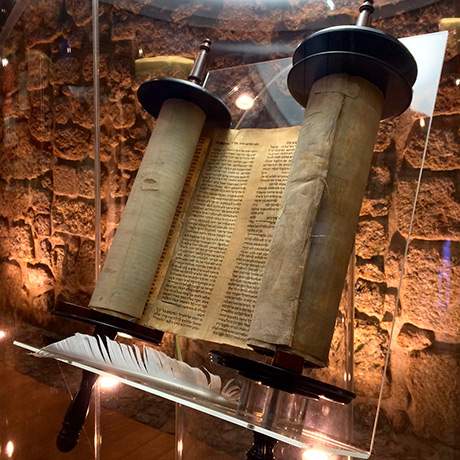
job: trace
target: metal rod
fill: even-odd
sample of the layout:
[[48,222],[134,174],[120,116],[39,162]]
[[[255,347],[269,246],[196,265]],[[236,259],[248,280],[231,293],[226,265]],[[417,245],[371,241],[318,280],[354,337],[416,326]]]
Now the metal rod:
[[373,0],[365,0],[359,9],[360,14],[359,15],[356,24],[358,26],[370,26],[371,21],[371,17],[375,9],[374,7]]
[[187,79],[199,85],[202,85],[207,72],[207,64],[208,54],[210,50],[212,41],[209,39],[205,39],[201,44],[199,53],[195,60],[193,67]]

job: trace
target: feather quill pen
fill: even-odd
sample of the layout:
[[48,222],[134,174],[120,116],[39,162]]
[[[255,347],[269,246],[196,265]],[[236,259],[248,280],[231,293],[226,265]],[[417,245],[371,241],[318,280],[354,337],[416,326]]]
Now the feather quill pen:
[[161,352],[145,346],[142,351],[135,345],[129,345],[98,336],[91,336],[77,333],[73,336],[45,347],[35,354],[40,357],[57,357],[81,362],[107,372],[132,378],[143,383],[175,392],[181,393],[186,392],[189,396],[206,398],[221,403],[235,402],[238,396],[235,386],[229,382],[223,388],[220,377],[172,358]]

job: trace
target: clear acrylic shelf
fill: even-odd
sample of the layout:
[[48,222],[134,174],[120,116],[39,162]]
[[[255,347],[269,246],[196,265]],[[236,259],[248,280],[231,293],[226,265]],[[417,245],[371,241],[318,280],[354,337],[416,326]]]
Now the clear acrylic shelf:
[[[58,355],[53,355],[54,359],[102,376],[116,376],[120,382],[129,386],[179,404],[250,430],[258,432],[295,447],[306,449],[314,447],[322,449],[334,455],[353,456],[351,457],[367,459],[371,453],[333,439],[324,434],[312,430],[304,429],[300,432],[270,428],[258,423],[256,411],[246,412],[245,416],[239,413],[237,405],[225,404],[223,398],[217,396],[214,400],[206,395],[191,396],[185,388],[182,392],[178,385],[177,390],[167,389],[157,384],[148,383],[139,379],[129,378],[122,373],[89,365],[83,362],[68,359]],[[40,349],[15,340],[13,344],[32,353],[38,353]],[[268,390],[264,385],[258,385],[261,393]]]

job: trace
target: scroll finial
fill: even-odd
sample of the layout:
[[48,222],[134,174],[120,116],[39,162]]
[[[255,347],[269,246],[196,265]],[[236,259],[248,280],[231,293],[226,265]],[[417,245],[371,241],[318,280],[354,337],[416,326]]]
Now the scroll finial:
[[191,72],[188,77],[188,80],[193,82],[199,85],[202,85],[206,74],[208,53],[210,52],[211,46],[211,40],[207,38],[200,45],[199,49],[200,49],[199,53],[196,58]]
[[359,15],[356,24],[358,26],[369,26],[371,21],[371,16],[375,10],[374,5],[374,1],[372,0],[365,0],[361,5],[359,9],[360,14]]

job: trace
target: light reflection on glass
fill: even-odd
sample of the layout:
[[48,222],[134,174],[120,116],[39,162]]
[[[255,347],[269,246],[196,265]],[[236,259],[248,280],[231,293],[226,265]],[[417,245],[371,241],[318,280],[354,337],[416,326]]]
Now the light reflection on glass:
[[424,118],[420,118],[419,122],[420,126],[420,127],[424,128],[426,124],[425,121],[425,119]]
[[100,377],[99,381],[99,385],[101,389],[106,390],[111,390],[117,387],[120,383],[119,379],[114,376],[107,376],[109,375]]
[[335,8],[335,3],[331,0],[326,0],[326,4],[331,11],[333,11]]
[[235,104],[239,109],[244,110],[248,110],[252,108],[254,104],[254,98],[251,94],[245,93],[241,93],[243,94],[239,95],[235,102]]
[[5,450],[5,454],[7,458],[12,458],[14,453],[15,448],[14,443],[10,440],[6,443]]
[[451,273],[452,269],[451,252],[451,241],[449,240],[443,243],[442,248],[442,263],[438,273],[438,306],[445,311],[449,308],[450,303],[451,285]]
[[304,451],[302,456],[302,460],[329,460],[330,456],[329,454],[321,450],[315,449],[308,449]]
[[132,339],[134,338],[130,335],[126,333],[122,332],[117,332],[117,337],[119,337],[128,339]]
[[181,457],[183,450],[183,441],[181,440],[179,440],[177,444],[177,452],[179,456],[180,457]]

